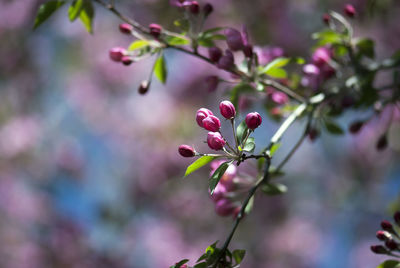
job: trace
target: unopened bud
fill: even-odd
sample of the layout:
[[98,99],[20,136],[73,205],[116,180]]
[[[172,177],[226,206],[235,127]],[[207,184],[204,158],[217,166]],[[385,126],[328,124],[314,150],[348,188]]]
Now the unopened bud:
[[129,56],[126,56],[122,57],[121,61],[124,65],[128,66],[128,65],[132,64],[133,61],[131,57]]
[[218,62],[219,60],[222,56],[222,50],[218,47],[210,47],[208,50],[210,60],[213,62]]
[[381,222],[381,226],[383,230],[390,232],[388,233],[393,233],[394,231],[393,226],[389,221],[385,220]]
[[184,157],[193,157],[195,156],[195,152],[194,148],[188,145],[180,145],[178,149],[179,154]]
[[238,30],[231,28],[227,28],[224,33],[226,37],[226,41],[229,48],[233,51],[235,51],[242,50],[244,46],[242,35]]
[[217,64],[217,67],[221,69],[227,70],[231,69],[234,65],[234,58],[233,54],[230,50],[226,50],[224,55],[220,58]]
[[201,127],[204,127],[203,122],[204,119],[211,115],[213,115],[212,111],[209,111],[211,110],[204,108],[200,108],[196,113],[196,120],[197,124]]
[[234,212],[235,208],[234,204],[229,200],[224,198],[224,199],[219,200],[216,204],[215,209],[216,213],[221,216],[228,216],[232,214]]
[[199,3],[196,1],[192,1],[190,7],[189,6],[189,11],[193,14],[198,14],[200,10]]
[[382,241],[385,241],[391,238],[391,236],[389,232],[380,230],[380,231],[377,232],[376,235],[377,238]]
[[210,131],[215,132],[219,131],[221,124],[220,119],[213,115],[209,115],[209,116],[205,118],[202,122],[205,129]]
[[251,58],[253,54],[253,49],[252,45],[248,44],[243,47],[243,51],[244,55],[248,58]]
[[380,245],[372,245],[370,248],[372,252],[376,253],[377,254],[387,254],[388,252],[386,248],[384,246]]
[[133,26],[129,24],[125,23],[123,23],[119,25],[119,29],[121,33],[127,34],[131,34],[132,30],[133,30]]
[[111,49],[110,48],[109,54],[110,58],[114,61],[119,62],[121,61],[126,52],[126,50],[124,48],[120,47],[115,47]]
[[147,93],[149,89],[150,84],[149,81],[145,80],[143,80],[138,89],[139,94],[143,95]]
[[398,244],[392,239],[390,239],[385,242],[385,246],[391,250],[395,250],[398,249]]
[[329,14],[325,13],[322,18],[323,22],[327,25],[329,25],[331,18],[331,16]]
[[236,113],[235,107],[234,106],[231,102],[226,100],[227,101],[222,101],[219,106],[221,115],[227,119],[231,119],[235,117]]
[[149,25],[150,34],[155,38],[158,38],[160,35],[162,31],[162,27],[158,24],[153,23]]
[[346,4],[344,8],[344,12],[348,17],[352,18],[356,15],[356,11],[353,5],[349,4]]
[[206,3],[203,8],[203,12],[205,17],[206,17],[212,13],[213,12],[213,8],[212,4],[208,3]]
[[253,112],[246,115],[245,122],[248,128],[252,130],[256,129],[257,127],[261,125],[262,121],[262,119],[259,113],[255,112]]
[[353,134],[357,134],[360,131],[364,124],[364,121],[356,121],[352,123],[349,127],[349,132]]
[[308,136],[310,140],[311,141],[313,142],[319,137],[320,133],[316,128],[312,127],[310,127],[310,129],[308,131]]
[[376,144],[376,148],[378,151],[382,151],[386,149],[388,145],[388,142],[386,133],[381,136],[380,137],[377,142]]
[[224,146],[226,142],[225,141],[222,136],[219,132],[209,132],[207,136],[207,143],[210,148],[214,150],[221,150]]

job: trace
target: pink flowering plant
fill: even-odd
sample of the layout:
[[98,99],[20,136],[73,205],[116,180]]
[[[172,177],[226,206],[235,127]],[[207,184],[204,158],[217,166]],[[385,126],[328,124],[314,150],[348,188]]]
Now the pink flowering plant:
[[[380,117],[383,110],[390,109],[393,113],[400,108],[400,50],[391,57],[379,62],[375,58],[374,40],[356,36],[351,22],[359,16],[353,5],[347,4],[341,13],[333,11],[321,16],[327,28],[311,35],[315,42],[311,57],[290,56],[278,47],[259,47],[253,44],[246,28],[219,27],[204,29],[205,21],[213,12],[213,4],[186,0],[171,1],[172,6],[180,10],[182,17],[174,21],[175,31],[168,30],[163,26],[155,23],[145,26],[119,11],[113,0],[76,0],[72,1],[52,0],[40,6],[33,28],[39,26],[63,5],[69,4],[68,16],[71,21],[80,20],[88,31],[92,34],[96,3],[108,10],[120,19],[119,31],[123,34],[132,36],[132,42],[129,47],[114,47],[109,50],[110,59],[119,64],[127,65],[136,64],[142,59],[154,56],[155,60],[148,77],[138,86],[139,95],[149,93],[153,75],[163,84],[167,83],[168,73],[164,51],[174,50],[197,58],[229,73],[231,79],[227,80],[214,75],[207,77],[204,82],[212,93],[223,82],[230,87],[227,98],[219,103],[219,114],[213,108],[200,108],[194,117],[199,127],[209,132],[203,137],[211,152],[199,152],[191,145],[180,145],[178,151],[181,156],[198,158],[186,168],[185,177],[210,163],[212,171],[209,180],[209,193],[217,214],[221,216],[233,216],[235,221],[223,244],[216,242],[209,246],[192,267],[239,267],[245,255],[245,249],[230,250],[229,245],[242,219],[251,212],[255,194],[260,191],[268,195],[284,194],[288,188],[278,181],[283,168],[305,139],[316,140],[322,132],[340,136],[346,132],[336,120],[348,110],[371,110],[371,118],[361,118],[349,126],[349,133],[357,134],[372,117]],[[262,112],[250,112],[240,121],[241,101],[250,96],[265,96],[267,100],[263,105],[269,116],[281,124],[264,149],[256,147],[257,142],[253,135],[263,121]],[[379,239],[385,242],[385,246],[372,246],[372,252],[399,257],[399,234],[389,222],[385,222],[377,235]],[[298,139],[280,163],[271,162],[280,146],[281,139],[294,123],[303,120],[305,126]],[[378,151],[388,147],[387,134],[390,124],[383,130],[375,145]],[[376,86],[376,77],[383,71],[392,73],[392,79],[382,86]],[[239,168],[243,162],[253,162],[252,178],[241,175]],[[185,259],[175,263],[170,267],[181,268],[188,267],[189,260]],[[379,267],[400,267],[399,260],[390,260],[389,266]],[[221,128],[225,123],[233,133],[223,133]],[[396,223],[400,224],[398,212],[395,216]]]

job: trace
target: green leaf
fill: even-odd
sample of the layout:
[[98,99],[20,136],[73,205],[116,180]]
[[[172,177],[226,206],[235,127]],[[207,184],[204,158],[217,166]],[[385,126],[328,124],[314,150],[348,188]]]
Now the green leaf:
[[68,14],[69,20],[72,22],[76,20],[79,16],[83,8],[85,0],[74,0],[70,7],[69,6]]
[[344,133],[343,129],[335,122],[330,120],[325,120],[324,123],[326,130],[330,133],[336,135],[343,135]]
[[187,168],[184,176],[186,176],[192,173],[203,166],[207,164],[213,160],[217,158],[218,157],[212,156],[203,156],[199,158],[190,165]]
[[229,161],[222,163],[215,171],[211,177],[209,183],[209,188],[212,196],[214,190],[218,183],[220,179],[223,175],[229,166],[231,162],[232,161]]
[[193,268],[207,268],[208,267],[206,262],[204,262],[196,264]]
[[175,36],[167,36],[166,35],[165,40],[169,45],[186,45],[190,43],[190,40],[182,36],[183,37]]
[[82,9],[80,13],[79,17],[84,26],[89,33],[93,33],[93,22],[94,14],[95,14],[93,5],[91,1],[92,0],[84,0],[83,8]]
[[244,250],[234,250],[233,253],[233,257],[235,260],[236,264],[240,264],[242,261],[245,255],[246,251]]
[[260,157],[257,161],[257,168],[260,173],[262,170],[263,170],[266,159],[263,157],[261,159]]
[[322,46],[329,44],[341,44],[343,36],[340,34],[332,30],[326,30],[312,34],[312,38],[318,40],[317,46],[319,47]]
[[270,151],[270,156],[272,157],[281,146],[281,143],[277,142],[279,143],[274,143],[271,148]]
[[246,206],[245,211],[244,209],[245,214],[250,214],[250,213],[252,210],[254,206],[254,194],[249,200],[248,204]]
[[132,42],[128,48],[128,50],[132,51],[135,50],[143,48],[147,46],[149,46],[149,42],[146,40],[134,40],[136,41]]
[[243,147],[243,151],[246,151],[252,153],[254,150],[256,145],[255,144],[254,137],[249,137],[246,142],[246,143]]
[[168,75],[165,59],[162,53],[161,54],[157,59],[154,66],[154,73],[157,78],[161,83],[165,84],[167,79],[167,73]]
[[211,47],[215,46],[215,44],[212,38],[208,38],[202,37],[204,38],[199,38],[197,41],[200,46],[207,47]]
[[200,35],[204,36],[215,33],[216,32],[220,31],[224,29],[224,27],[214,27],[216,28],[211,28],[204,31],[205,32],[200,33]]
[[265,73],[269,71],[271,69],[280,68],[285,66],[290,62],[290,58],[283,57],[279,57],[274,60],[266,65],[267,66],[262,67],[259,72],[261,73]]
[[240,83],[233,87],[230,94],[230,100],[237,110],[238,108],[238,106],[239,96],[244,93],[255,92],[255,90],[250,84],[244,83]]
[[271,77],[280,79],[283,78],[287,78],[287,73],[284,69],[278,68],[272,68],[265,72],[265,74],[266,74]]
[[65,4],[65,1],[57,0],[59,1],[50,1],[41,5],[38,10],[35,20],[33,29],[35,29],[41,25],[44,22],[56,11],[64,4]]
[[261,189],[265,194],[270,195],[279,195],[287,192],[287,186],[284,185],[279,183],[267,183],[269,184],[264,184]]
[[379,268],[400,268],[400,262],[396,260],[387,260],[385,261],[376,267]]
[[361,39],[357,40],[356,45],[358,49],[359,54],[367,57],[373,59],[375,55],[374,46],[374,41],[370,39],[364,38],[366,39]]
[[248,129],[247,125],[244,119],[238,126],[236,130],[236,134],[239,145],[240,143],[241,145],[247,133]]

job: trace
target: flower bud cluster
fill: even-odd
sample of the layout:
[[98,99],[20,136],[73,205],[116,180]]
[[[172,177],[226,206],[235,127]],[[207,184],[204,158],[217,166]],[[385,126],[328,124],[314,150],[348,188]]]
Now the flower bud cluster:
[[[376,233],[376,237],[385,244],[383,245],[372,245],[371,247],[371,251],[377,254],[384,254],[391,255],[393,251],[395,251],[400,252],[400,239],[399,234],[396,230],[395,226],[390,222],[386,220],[385,220],[381,222],[381,226],[382,230],[381,230]],[[396,225],[400,228],[400,211],[399,211],[395,213],[393,217]]]

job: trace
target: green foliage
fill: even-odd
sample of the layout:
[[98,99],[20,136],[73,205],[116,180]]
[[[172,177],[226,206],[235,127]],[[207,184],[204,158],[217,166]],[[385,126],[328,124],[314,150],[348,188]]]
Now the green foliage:
[[279,141],[278,143],[274,143],[271,148],[270,151],[270,156],[272,157],[280,147],[281,145],[281,144]]
[[170,35],[165,37],[165,41],[170,45],[186,45],[190,43],[190,40],[186,38],[183,36],[170,36]]
[[213,160],[217,158],[218,157],[212,156],[203,156],[199,158],[190,165],[187,168],[184,176],[186,176],[192,173],[203,166],[207,164]]
[[154,65],[154,73],[157,78],[161,83],[165,84],[167,79],[168,71],[167,73],[167,68],[164,56],[162,52],[158,57]]
[[379,268],[400,268],[400,262],[396,260],[387,260],[385,261],[376,267]]
[[343,135],[345,133],[343,129],[335,122],[329,119],[325,119],[324,121],[324,125],[327,131],[332,134],[337,135]]
[[316,40],[317,40],[317,47],[324,46],[328,44],[335,45],[342,44],[343,42],[344,35],[330,29],[326,30],[325,30],[312,34],[312,38]]
[[198,44],[201,46],[207,47],[211,47],[215,46],[214,40],[225,40],[226,38],[224,35],[216,33],[219,31],[223,29],[223,27],[218,27],[216,28],[212,28],[200,33],[199,34],[197,40]]
[[211,177],[209,183],[209,187],[211,194],[212,195],[216,186],[223,175],[229,166],[232,162],[233,161],[228,161],[223,163],[222,163],[215,171]]
[[252,196],[249,200],[248,204],[247,204],[245,209],[244,212],[246,214],[251,214],[249,213],[253,210],[254,204],[254,196]]
[[242,261],[245,255],[246,251],[244,250],[234,250],[232,254],[233,254],[233,257],[236,263],[236,264],[240,264]]
[[56,0],[58,1],[50,1],[41,5],[39,8],[35,19],[34,26],[33,28],[35,29],[37,28],[44,22],[56,11],[63,5],[64,5],[66,1],[60,0]]
[[236,133],[238,144],[242,144],[246,135],[247,135],[248,130],[249,130],[245,121],[244,119],[238,126],[236,130]]
[[84,2],[83,8],[81,11],[79,17],[80,20],[86,29],[89,33],[93,33],[93,22],[94,14],[95,14],[93,5],[91,1],[89,0],[85,1]]
[[244,151],[248,152],[253,153],[255,149],[255,141],[254,137],[249,137],[246,142],[246,143],[243,147],[243,151]]
[[141,49],[149,46],[150,45],[149,41],[145,40],[134,40],[136,41],[132,42],[128,48],[128,50],[132,50],[130,51]]
[[358,39],[356,42],[356,46],[358,50],[358,56],[365,56],[372,59],[375,57],[374,45],[374,41],[370,39],[364,38],[362,39]]
[[287,186],[284,185],[279,183],[267,183],[263,185],[262,185],[261,189],[265,194],[270,195],[278,195],[286,193],[288,189],[287,190]]
[[188,259],[186,259],[179,261],[179,262],[172,266],[169,267],[171,268],[180,268],[181,266],[189,261]]
[[76,20],[79,16],[82,9],[83,11],[83,8],[85,0],[74,0],[70,6],[68,12],[68,16],[70,21],[72,22]]

